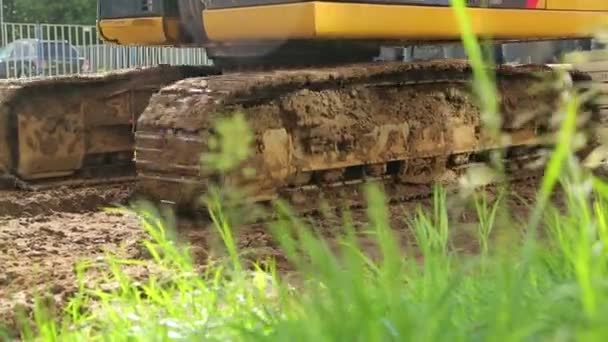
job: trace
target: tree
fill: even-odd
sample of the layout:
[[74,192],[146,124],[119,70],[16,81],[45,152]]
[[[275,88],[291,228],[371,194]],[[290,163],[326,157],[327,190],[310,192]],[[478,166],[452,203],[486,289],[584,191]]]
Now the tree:
[[95,24],[97,9],[97,0],[4,0],[4,22],[37,23],[68,24]]

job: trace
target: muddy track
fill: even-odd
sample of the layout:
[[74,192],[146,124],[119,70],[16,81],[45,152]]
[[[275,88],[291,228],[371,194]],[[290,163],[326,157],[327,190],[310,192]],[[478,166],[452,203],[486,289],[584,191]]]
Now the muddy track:
[[[451,158],[465,157],[499,147],[542,144],[540,135],[551,132],[551,118],[559,101],[560,90],[548,87],[534,92],[528,90],[555,80],[556,75],[550,68],[541,66],[501,66],[496,68],[500,110],[503,116],[503,131],[510,135],[511,142],[507,146],[482,132],[480,106],[471,91],[471,67],[464,61],[435,61],[426,63],[385,63],[253,73],[239,73],[187,79],[164,88],[152,97],[148,106],[139,118],[136,136],[136,162],[140,189],[151,197],[172,202],[185,208],[199,202],[195,195],[206,190],[211,179],[220,178],[228,184],[245,185],[251,189],[249,199],[262,202],[311,186],[329,186],[333,183],[359,181],[367,175],[374,177],[399,176],[404,183],[429,184],[433,178],[428,175]],[[216,120],[229,117],[236,112],[243,113],[253,134],[252,149],[256,152],[242,163],[236,172],[220,175],[201,169],[200,154],[209,151],[207,141],[215,135],[213,125]],[[255,176],[248,178],[239,172],[247,168],[255,170]],[[573,79],[584,76],[573,73]]]
[[77,184],[90,186],[112,178],[120,181],[134,176],[133,153],[133,136],[134,122],[147,105],[149,98],[163,86],[185,78],[213,74],[213,68],[189,66],[162,66],[120,71],[104,74],[78,75],[22,80],[9,80],[0,82],[0,189],[27,188],[48,188],[56,185]]

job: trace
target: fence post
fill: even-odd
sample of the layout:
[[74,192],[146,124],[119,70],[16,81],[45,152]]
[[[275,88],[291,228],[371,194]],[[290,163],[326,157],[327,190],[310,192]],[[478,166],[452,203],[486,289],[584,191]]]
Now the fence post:
[[43,64],[41,60],[40,59],[44,52],[42,46],[39,41],[43,40],[42,39],[42,26],[40,23],[36,23],[34,33],[34,37],[36,41],[37,57],[37,63],[36,72],[38,76],[39,76],[43,75],[44,71],[44,70],[38,66],[43,65]]
[[5,28],[4,21],[4,1],[2,0],[0,0],[0,28],[2,32],[1,31],[0,43],[2,47],[7,44],[6,43],[4,37]]

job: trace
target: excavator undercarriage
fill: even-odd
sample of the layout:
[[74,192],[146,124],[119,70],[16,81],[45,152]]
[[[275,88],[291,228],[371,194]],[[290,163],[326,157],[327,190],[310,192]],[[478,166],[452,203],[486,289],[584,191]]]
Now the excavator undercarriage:
[[[429,61],[357,63],[339,66],[284,68],[265,71],[223,71],[216,67],[164,66],[97,76],[66,77],[8,82],[0,88],[3,99],[1,171],[2,186],[33,191],[60,186],[78,186],[120,182],[137,182],[137,192],[147,198],[172,204],[182,211],[201,210],[200,195],[206,193],[211,185],[237,186],[246,192],[246,202],[265,202],[281,198],[303,211],[311,210],[323,198],[337,203],[355,206],[362,203],[360,184],[370,181],[382,184],[390,199],[398,201],[427,196],[436,182],[454,186],[467,169],[489,162],[489,152],[499,149],[504,151],[504,161],[511,181],[539,176],[554,139],[556,114],[560,108],[563,93],[594,87],[607,93],[604,85],[608,77],[608,63],[601,59],[569,68],[564,79],[564,65],[501,65],[490,71],[495,74],[503,135],[498,139],[484,133],[479,103],[473,91],[471,66],[464,60],[441,59]],[[201,163],[217,120],[242,113],[253,133],[253,155],[234,171],[221,173],[205,169]],[[584,106],[579,129],[595,135],[605,124],[606,110],[600,96]],[[239,172],[246,169],[254,170],[253,175]],[[592,140],[589,150],[600,143]]]
[[0,182],[3,188],[18,188],[26,190],[35,190],[60,186],[72,186],[133,181],[135,176],[133,164],[134,132],[137,119],[147,105],[151,95],[163,87],[181,79],[214,73],[211,67],[159,66],[150,68],[88,76],[84,75],[37,79],[10,80],[0,84]]
[[[485,7],[475,2],[471,11],[475,32],[494,37],[500,52],[490,73],[495,76],[502,135],[492,137],[484,129],[482,108],[473,90],[473,73],[462,48],[452,48],[460,38],[457,22],[445,1],[401,0],[365,4],[339,1],[291,1],[267,3],[263,0],[242,1],[158,0],[99,0],[99,33],[106,41],[126,45],[137,44],[205,47],[216,66],[163,66],[97,76],[10,81],[0,85],[0,178],[5,186],[33,190],[63,185],[71,186],[136,180],[139,194],[188,210],[200,208],[200,195],[208,191],[211,185],[234,186],[247,190],[244,202],[266,202],[282,197],[303,210],[317,204],[320,197],[360,204],[360,184],[367,181],[382,182],[391,199],[400,200],[426,196],[434,183],[455,184],[466,170],[488,162],[492,151],[501,150],[510,179],[538,176],[555,139],[564,92],[577,92],[593,87],[600,95],[582,104],[578,127],[593,137],[581,157],[592,155],[595,167],[603,162],[602,149],[588,153],[601,143],[607,112],[608,58],[601,57],[574,65],[554,65],[566,51],[592,49],[589,25],[606,23],[608,6],[591,1],[507,1]],[[233,171],[220,172],[201,167],[201,155],[209,151],[209,140],[216,137],[215,122],[237,113],[242,113],[253,133],[253,154]],[[503,53],[511,40],[532,42],[522,51]],[[439,54],[416,55],[414,50],[423,51],[429,46],[442,46]]]
[[[489,152],[502,148],[507,171],[513,179],[539,176],[548,151],[555,142],[555,118],[560,109],[563,92],[587,86],[598,75],[571,70],[567,74],[571,84],[565,83],[560,72],[554,68],[539,65],[499,66],[495,69],[499,106],[503,122],[501,138],[493,137],[484,132],[479,103],[472,90],[472,70],[467,62],[452,60],[404,63],[400,62],[359,64],[338,67],[239,73],[187,79],[164,88],[152,97],[150,103],[139,119],[136,135],[136,159],[139,189],[145,194],[188,210],[200,207],[200,195],[207,192],[209,185],[235,186],[246,191],[246,202],[265,202],[280,198],[305,211],[318,204],[321,196],[336,203],[338,198],[352,205],[361,204],[360,183],[367,181],[381,182],[392,200],[403,200],[428,195],[436,182],[454,185],[467,168],[489,162]],[[254,154],[233,172],[217,173],[201,168],[201,153],[209,152],[207,143],[213,134],[213,125],[218,119],[242,112],[254,134]],[[586,105],[581,112],[588,117],[579,121],[579,129],[592,133],[598,128],[600,110],[592,105]],[[255,171],[253,176],[242,173],[247,167]]]

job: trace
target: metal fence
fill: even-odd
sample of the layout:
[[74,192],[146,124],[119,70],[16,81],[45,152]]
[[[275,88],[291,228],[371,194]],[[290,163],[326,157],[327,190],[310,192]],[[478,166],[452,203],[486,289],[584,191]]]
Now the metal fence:
[[39,77],[101,72],[162,64],[183,65],[200,65],[209,64],[204,48],[185,48],[150,46],[121,46],[104,43],[98,36],[96,27],[92,25],[67,25],[16,23],[3,23],[0,27],[0,78]]

